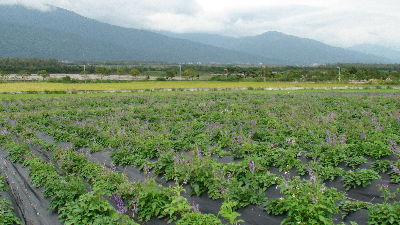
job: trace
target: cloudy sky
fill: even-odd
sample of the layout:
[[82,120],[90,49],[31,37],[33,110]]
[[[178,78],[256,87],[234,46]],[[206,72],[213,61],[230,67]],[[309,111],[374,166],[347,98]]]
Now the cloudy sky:
[[290,34],[319,40],[332,45],[347,47],[355,44],[370,43],[376,43],[400,49],[400,0],[266,0],[121,0],[0,0],[0,4],[12,4],[17,3],[40,9],[46,9],[45,5],[49,4],[71,10],[88,17],[121,26],[157,30],[164,30],[176,32],[203,32],[235,36],[243,36],[254,35],[269,31],[278,31]]

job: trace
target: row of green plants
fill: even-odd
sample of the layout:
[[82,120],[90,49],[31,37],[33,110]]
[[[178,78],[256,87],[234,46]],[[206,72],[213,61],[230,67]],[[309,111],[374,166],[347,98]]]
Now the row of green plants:
[[3,197],[1,193],[1,192],[5,192],[8,190],[8,186],[4,177],[0,175],[0,224],[9,225],[11,225],[22,224],[20,219],[14,214],[14,209],[11,202]]

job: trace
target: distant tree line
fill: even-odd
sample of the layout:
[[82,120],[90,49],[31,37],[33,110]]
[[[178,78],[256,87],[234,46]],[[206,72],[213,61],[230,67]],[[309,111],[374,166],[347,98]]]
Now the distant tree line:
[[284,66],[242,65],[238,66],[232,65],[192,65],[188,64],[178,65],[157,64],[152,62],[132,65],[128,65],[129,61],[108,61],[102,62],[96,61],[89,65],[90,62],[62,62],[52,59],[31,59],[9,58],[0,58],[0,75],[13,74],[18,74],[24,76],[35,74],[41,75],[44,79],[51,74],[98,74],[104,76],[113,74],[124,75],[139,76],[137,75],[147,76],[155,74],[166,79],[171,79],[179,75],[187,79],[198,79],[204,75],[213,75],[211,79],[216,80],[245,80],[268,81],[326,81],[367,80],[374,79],[399,81],[400,77],[400,64],[379,65],[371,64],[335,64],[304,67],[306,66]]
[[20,74],[24,73],[31,74],[35,74],[39,71],[45,71],[49,73],[63,73],[67,74],[80,73],[84,67],[77,65],[71,65],[63,63],[53,59],[32,59],[10,58],[0,58],[0,69],[1,73],[7,73]]

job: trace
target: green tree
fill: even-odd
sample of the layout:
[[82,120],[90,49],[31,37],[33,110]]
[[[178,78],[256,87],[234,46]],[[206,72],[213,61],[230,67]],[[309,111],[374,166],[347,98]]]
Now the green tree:
[[46,70],[39,70],[37,73],[37,75],[41,76],[43,79],[43,80],[47,79],[50,75]]
[[268,67],[262,67],[259,74],[262,78],[263,77],[264,82],[267,81],[265,80],[271,76],[271,73]]
[[167,70],[166,73],[166,77],[167,79],[171,79],[176,76],[178,72],[176,71],[178,70],[172,69],[171,70]]
[[126,69],[123,67],[118,67],[116,73],[119,75],[123,75],[127,74]]
[[98,74],[103,75],[107,75],[108,73],[108,69],[105,67],[96,67],[95,69],[95,73]]
[[140,75],[140,71],[135,68],[132,68],[129,73],[131,76],[136,76]]
[[108,75],[109,74],[109,70],[105,67],[96,67],[95,69],[95,73],[100,75],[102,80],[103,80],[104,76],[104,75]]
[[365,70],[359,69],[355,75],[355,78],[358,80],[364,80],[362,79],[366,80],[366,75]]
[[198,77],[199,75],[200,74],[196,71],[191,69],[187,69],[183,71],[182,76],[187,78],[191,78],[193,80],[194,77]]
[[17,74],[23,77],[22,78],[24,81],[26,78],[29,74],[30,73],[26,70],[22,70],[17,73]]
[[0,76],[2,79],[6,79],[6,75],[8,74],[6,71],[0,70]]

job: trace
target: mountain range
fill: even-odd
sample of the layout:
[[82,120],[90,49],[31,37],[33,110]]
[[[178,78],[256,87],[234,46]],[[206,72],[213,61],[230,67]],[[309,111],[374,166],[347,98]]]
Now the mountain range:
[[366,54],[374,55],[383,57],[391,60],[397,63],[400,63],[400,50],[398,50],[379,45],[369,44],[360,44],[362,45],[357,45],[353,46],[350,48],[349,49],[365,53]]
[[204,63],[227,64],[265,64],[288,65],[303,65],[333,63],[393,63],[398,60],[389,55],[383,55],[378,52],[368,51],[358,48],[347,49],[331,46],[318,41],[284,34],[277,32],[267,32],[261,35],[237,38],[210,34],[179,34],[167,32],[155,32],[131,28],[126,28],[108,24],[84,17],[71,11],[54,7],[47,11],[42,11],[31,9],[16,5],[0,5],[0,57],[54,58],[61,60],[120,60],[155,61],[173,63]]

